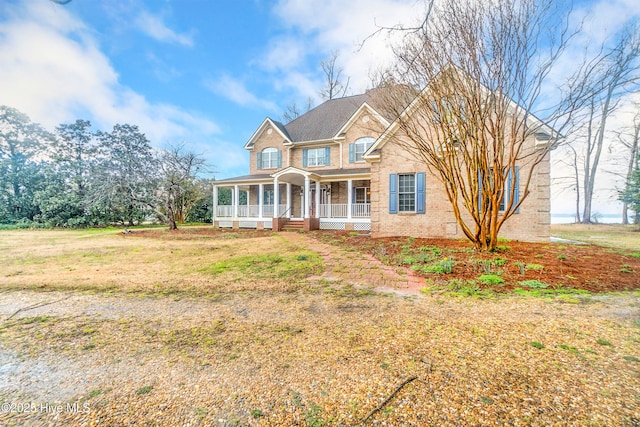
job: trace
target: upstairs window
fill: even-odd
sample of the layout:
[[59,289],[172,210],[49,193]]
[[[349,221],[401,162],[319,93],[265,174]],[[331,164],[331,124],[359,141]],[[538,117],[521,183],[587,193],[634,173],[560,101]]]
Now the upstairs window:
[[258,169],[273,169],[281,167],[281,150],[277,150],[276,148],[265,148],[263,151],[258,153],[258,157],[257,162]]
[[360,138],[353,143],[349,143],[349,163],[360,162],[364,161],[363,156],[366,151],[373,145],[375,139],[371,137],[364,137]]
[[[499,212],[504,212],[507,208],[513,191],[512,207],[517,205],[519,202],[519,166],[515,166],[512,174],[512,170],[508,170],[506,179],[504,183],[503,193],[499,205]],[[478,187],[479,192],[478,197],[478,208],[481,212],[484,206],[490,206],[489,194],[485,195],[483,193],[483,174],[479,170],[478,175]],[[490,174],[489,179],[491,187],[493,187],[493,168],[489,169]],[[515,214],[519,213],[519,208],[514,211]],[[482,197],[485,196],[484,203]]]
[[330,147],[321,147],[323,148],[303,149],[303,167],[320,166],[326,166],[330,165]]
[[459,119],[464,121],[466,117],[466,104],[467,102],[464,97],[447,96],[442,98],[438,101],[435,100],[431,101],[432,118],[432,122],[436,124],[457,125]]

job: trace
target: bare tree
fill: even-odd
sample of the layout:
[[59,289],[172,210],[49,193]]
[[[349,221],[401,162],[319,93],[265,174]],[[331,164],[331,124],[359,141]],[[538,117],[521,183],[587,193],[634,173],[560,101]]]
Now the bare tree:
[[205,160],[200,156],[192,152],[185,152],[183,145],[177,145],[161,151],[158,161],[160,170],[158,191],[159,201],[156,206],[156,211],[167,219],[170,230],[177,230],[177,223],[182,223],[194,207],[203,197],[203,188],[198,184],[197,177],[205,167]]
[[[557,101],[551,104],[550,97],[541,95],[550,81],[549,73],[558,62],[575,32],[569,30],[568,22],[569,10],[554,0],[497,0],[490,2],[443,0],[428,8],[429,17],[422,26],[405,32],[402,44],[396,51],[397,65],[387,73],[387,86],[399,90],[387,90],[383,102],[397,118],[388,136],[426,166],[441,182],[453,209],[453,213],[462,231],[477,249],[486,250],[496,248],[499,230],[529,196],[536,167],[548,160],[549,152],[560,143],[572,120],[591,96],[587,78],[592,69],[591,64],[579,63],[564,85],[557,89]],[[417,96],[407,108],[406,92],[412,92]],[[513,185],[512,180],[519,180],[519,185]]]
[[570,144],[564,144],[562,147],[562,152],[555,156],[554,162],[554,166],[559,166],[568,171],[566,175],[559,176],[554,179],[552,185],[554,185],[558,194],[562,194],[565,192],[575,192],[574,221],[577,223],[581,222],[581,192],[582,184],[580,172],[581,172],[581,164],[579,158],[578,152],[574,146]]
[[307,112],[313,108],[313,100],[308,96],[307,101],[305,106],[304,111],[300,109],[295,101],[290,104],[287,109],[283,114],[282,118],[285,123],[287,123],[294,120],[301,115]]
[[[325,100],[330,100],[336,98],[345,96],[349,88],[350,77],[345,84],[342,80],[342,69],[337,67],[336,63],[338,55],[335,51],[328,60],[321,61],[321,67],[324,74],[324,86],[320,91],[321,97]],[[286,110],[282,116],[283,122],[290,122],[313,108],[313,100],[308,96],[305,108],[301,109],[295,101],[288,105]]]
[[321,66],[324,73],[325,81],[325,87],[319,92],[323,99],[328,100],[345,96],[349,87],[350,78],[347,78],[346,84],[342,80],[342,76],[343,68],[337,68],[336,63],[338,56],[337,52],[333,52],[330,58],[321,62]]
[[[631,179],[634,169],[638,168],[638,157],[640,153],[639,149],[640,141],[640,105],[634,104],[638,111],[633,118],[632,126],[626,127],[619,131],[615,132],[617,137],[617,145],[627,148],[621,151],[621,156],[620,160],[626,161],[626,169],[621,173],[612,171],[613,174],[622,178],[624,182],[624,188],[627,187]],[[622,224],[629,224],[629,203],[623,199],[622,214]],[[640,214],[636,212],[636,217]]]
[[582,223],[590,223],[592,219],[592,203],[597,175],[608,129],[607,125],[609,119],[619,106],[621,97],[635,88],[640,78],[638,74],[640,53],[640,32],[636,26],[629,26],[622,31],[614,47],[603,55],[594,70],[595,70],[592,83],[595,93],[589,105],[589,116],[584,128],[584,147],[581,153],[584,203],[582,218]]

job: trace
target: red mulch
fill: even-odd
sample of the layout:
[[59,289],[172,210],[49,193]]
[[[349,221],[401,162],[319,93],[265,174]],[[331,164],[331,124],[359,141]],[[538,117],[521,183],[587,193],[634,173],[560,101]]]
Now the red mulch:
[[[447,258],[455,260],[455,265],[451,274],[440,274],[416,272],[416,274],[432,279],[436,283],[444,283],[453,278],[473,280],[486,272],[478,260],[494,260],[498,258],[505,260],[503,266],[491,266],[491,273],[499,272],[506,282],[498,287],[500,291],[508,291],[521,286],[518,282],[528,280],[536,280],[549,285],[549,289],[560,288],[582,289],[592,292],[626,291],[640,289],[640,258],[634,257],[623,250],[617,250],[594,245],[582,245],[563,243],[531,243],[512,241],[500,243],[501,249],[495,252],[484,252],[474,251],[471,243],[465,240],[394,238],[371,238],[347,232],[323,232],[315,232],[315,237],[327,243],[334,243],[368,253],[388,264],[399,266],[408,255],[421,253],[420,248],[435,247],[441,251],[435,262]],[[541,270],[525,269],[523,276],[517,263],[543,265]],[[477,283],[482,287],[487,288],[491,287]]]

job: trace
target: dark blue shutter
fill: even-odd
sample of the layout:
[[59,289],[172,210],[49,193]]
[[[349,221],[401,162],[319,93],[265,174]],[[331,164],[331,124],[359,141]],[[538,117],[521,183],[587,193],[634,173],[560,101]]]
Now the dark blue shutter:
[[259,152],[257,154],[257,169],[262,169],[262,154],[263,153]]
[[355,162],[355,145],[354,143],[350,143],[349,146],[349,163],[351,163]]
[[[514,169],[515,175],[513,182],[514,180],[514,199],[513,201],[514,205],[518,204],[519,202],[519,166],[515,166],[515,171]],[[515,214],[519,213],[519,208],[515,210]]]
[[330,147],[325,147],[325,165],[328,166],[330,165]]
[[389,174],[389,214],[396,214],[398,211],[398,174]]
[[307,157],[308,149],[303,149],[303,154],[302,165],[303,167],[307,167]]
[[277,167],[280,168],[282,167],[282,150],[278,150],[277,155]]
[[424,214],[426,209],[425,208],[425,172],[420,172],[416,174],[416,214]]

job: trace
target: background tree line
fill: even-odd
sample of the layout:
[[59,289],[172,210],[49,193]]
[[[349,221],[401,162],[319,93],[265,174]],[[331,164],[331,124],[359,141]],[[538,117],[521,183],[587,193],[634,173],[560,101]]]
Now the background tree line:
[[179,145],[154,151],[145,135],[135,125],[116,124],[110,132],[98,131],[93,133],[90,121],[76,119],[75,123],[58,125],[53,133],[32,122],[27,115],[12,107],[0,106],[0,223],[23,227],[83,227],[116,224],[130,226],[149,220],[166,223],[174,230],[178,223],[189,221],[195,222],[210,221],[212,202],[211,181],[200,177],[207,167],[202,157]]

